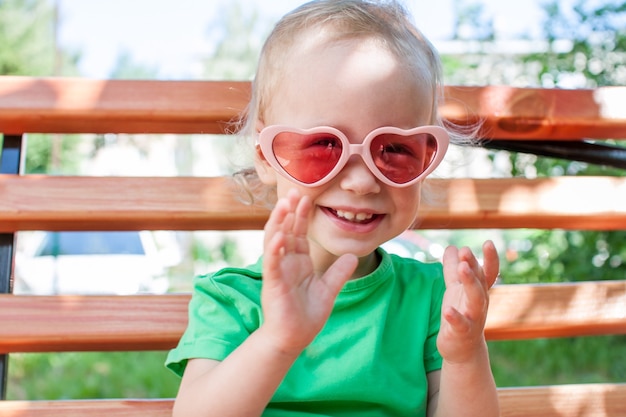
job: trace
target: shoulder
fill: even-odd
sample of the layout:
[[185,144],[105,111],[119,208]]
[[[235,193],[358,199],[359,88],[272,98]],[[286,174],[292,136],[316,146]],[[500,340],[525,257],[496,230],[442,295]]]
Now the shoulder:
[[381,249],[380,250],[384,263],[389,262],[395,275],[402,279],[413,281],[417,279],[424,280],[428,282],[443,281],[443,265],[439,262],[422,262],[415,259],[403,257],[398,255],[388,253]]
[[258,263],[244,268],[236,268],[230,267],[222,269],[212,273],[198,276],[194,279],[193,295],[192,301],[199,301],[208,298],[225,302],[237,303],[241,300],[247,300],[255,304],[257,303],[260,297],[261,283],[261,270],[260,261]]

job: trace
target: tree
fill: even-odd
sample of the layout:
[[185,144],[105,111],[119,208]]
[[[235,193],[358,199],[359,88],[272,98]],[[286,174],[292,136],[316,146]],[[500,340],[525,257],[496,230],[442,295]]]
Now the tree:
[[[547,17],[543,26],[544,34],[551,47],[546,56],[529,55],[525,60],[541,62],[543,66],[540,76],[544,83],[574,87],[588,87],[618,85],[626,85],[626,2],[606,1],[594,6],[583,0],[578,0],[570,13],[563,9],[560,3],[554,0],[543,7]],[[565,52],[560,52],[554,46],[563,40],[571,41],[571,49]]]
[[217,39],[215,50],[210,57],[204,61],[205,71],[205,76],[210,79],[227,80],[238,80],[251,79],[254,74],[256,62],[265,36],[262,23],[259,19],[259,15],[256,9],[248,7],[244,8],[240,2],[232,2],[225,6],[221,6],[225,9],[217,15],[221,16],[219,23],[213,26],[213,32],[210,36]]
[[[568,14],[556,1],[545,6],[546,19],[543,26],[550,48],[546,54],[533,54],[523,58],[524,63],[534,62],[542,66],[538,75],[543,85],[569,86],[577,88],[626,84],[626,2],[619,3],[607,1],[593,7],[580,0]],[[525,246],[525,250],[514,250],[515,261],[506,266],[506,275],[515,282],[546,280],[578,280],[623,279],[626,274],[626,231],[571,231],[536,231],[525,237],[512,239],[512,246]],[[624,170],[572,161],[538,157],[524,157],[512,152],[510,156],[513,175],[518,175],[531,168],[539,176],[562,175],[602,175],[625,176]],[[561,52],[554,45],[564,40],[571,42],[571,49]],[[620,145],[620,141],[611,141],[616,145]],[[526,245],[520,245],[520,241],[527,241]]]
[[40,76],[61,75],[58,70],[65,71],[62,75],[71,75],[75,74],[77,62],[79,58],[78,54],[59,49],[56,45],[56,27],[57,22],[55,8],[51,6],[49,1],[43,0],[0,0],[0,75],[19,75]]
[[128,51],[123,51],[118,54],[115,65],[110,75],[110,79],[156,79],[159,72],[157,68],[140,64],[134,61],[132,54]]
[[[592,3],[579,0],[572,9],[563,8],[562,2],[555,1],[544,5],[543,40],[534,40],[536,51],[523,54],[494,54],[478,32],[468,39],[484,45],[475,52],[443,56],[446,78],[456,84],[486,84],[501,83],[524,86],[583,88],[612,85],[626,85],[626,3],[607,0]],[[623,279],[626,274],[626,232],[621,231],[537,230],[512,230],[503,232],[508,262],[504,262],[501,269],[505,282],[540,282],[608,279]],[[564,159],[549,158],[531,154],[501,151],[488,151],[492,160],[509,158],[510,176],[608,175],[623,176],[624,170]],[[461,1],[457,6],[461,17],[457,19],[457,26],[478,26],[489,19],[482,15],[486,12],[478,6],[463,6]],[[623,141],[608,141],[612,145],[623,146]],[[461,28],[456,33],[472,33]]]
[[[0,0],[0,75],[48,76],[55,75],[74,75],[77,71],[78,54],[60,49],[56,43],[56,26],[58,22],[56,9],[47,0]],[[29,135],[27,142],[25,172],[55,172],[74,173],[77,167],[74,156],[78,142],[75,138],[64,135]],[[63,165],[60,156],[61,152],[70,156]]]

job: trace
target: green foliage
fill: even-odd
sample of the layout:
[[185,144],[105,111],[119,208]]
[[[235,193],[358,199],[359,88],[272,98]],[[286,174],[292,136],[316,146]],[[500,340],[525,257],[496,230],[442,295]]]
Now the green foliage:
[[131,54],[127,51],[123,51],[118,56],[114,67],[110,75],[110,79],[156,79],[158,75],[158,69],[142,65],[135,62]]
[[486,17],[484,11],[484,5],[475,3],[468,4],[460,0],[454,0],[455,11],[457,9],[456,17],[456,21],[454,25],[454,30],[453,39],[469,39],[483,41],[491,41],[495,39],[495,32],[493,19]]
[[0,4],[0,74],[7,75],[37,75],[50,74],[54,64],[54,38],[52,10],[45,1],[13,0],[2,0]]
[[489,342],[489,347],[492,369],[498,387],[592,383],[618,383],[626,380],[626,364],[623,359],[626,352],[626,336],[604,336],[602,337],[588,337],[557,339],[544,339]]
[[204,63],[206,77],[210,79],[225,80],[243,80],[253,78],[255,66],[264,36],[259,34],[261,23],[257,9],[244,8],[240,2],[231,2],[226,6],[221,6],[225,9],[218,14],[221,22],[212,26],[216,28],[221,28],[220,32],[212,34],[218,39],[214,52]]
[[[591,6],[586,2],[579,0],[570,12],[561,8],[557,1],[544,6],[546,17],[544,25],[544,35],[551,47],[546,53],[531,54],[522,58],[522,62],[539,64],[541,68],[538,74],[540,85],[558,85],[572,79],[581,87],[589,87],[626,84],[626,2],[605,1]],[[623,244],[626,239],[626,231],[555,231],[521,231],[508,232],[509,240],[508,252],[510,261],[503,265],[502,274],[508,282],[541,282],[624,279],[626,275],[626,250]],[[562,159],[557,159],[518,153],[509,153],[511,176],[531,176],[546,177],[566,175],[591,175],[624,176],[626,172],[622,170]],[[555,46],[564,40],[571,42],[571,48],[561,51]],[[609,141],[612,145],[623,146],[623,141]]]
[[113,352],[34,354],[14,354],[10,355],[7,400],[43,400],[66,399],[111,398],[173,398],[176,394],[180,379],[164,367],[166,352]]
[[[517,85],[567,86],[588,87],[626,84],[626,2],[607,1],[593,2],[578,0],[574,8],[568,11],[556,2],[545,5],[544,36],[550,46],[548,50],[511,59],[506,68],[495,65],[486,74],[478,73],[481,59],[467,59],[463,54],[443,58],[446,77],[460,84],[465,82],[488,83],[496,77],[493,71],[518,66],[524,78],[514,79]],[[501,267],[502,281],[507,284],[626,279],[626,231],[538,230],[508,230],[503,232],[502,240],[506,246]],[[522,340],[489,342],[491,362],[498,387],[575,383],[622,382],[626,379],[626,367],[623,359],[626,355],[626,336],[605,336],[561,339]],[[624,176],[626,171],[581,162],[516,153],[506,153],[510,159],[510,176],[549,177],[567,175],[591,175]],[[623,138],[617,138],[610,144],[624,146]],[[469,14],[475,22],[486,19]],[[581,193],[581,202],[589,197]],[[575,206],[580,201],[571,201]]]
[[40,174],[45,173],[69,175],[78,173],[79,169],[81,156],[78,152],[78,148],[80,144],[80,138],[75,135],[58,135],[28,134],[26,142],[26,152],[25,173],[30,174]]
[[[26,75],[30,76],[73,75],[76,71],[77,54],[72,55],[58,48],[55,44],[55,14],[54,9],[47,0],[0,0],[0,75]],[[42,173],[46,172],[70,174],[76,172],[78,165],[76,153],[78,142],[75,137],[56,135],[44,135],[30,134],[27,138],[25,173]]]
[[571,49],[566,52],[559,52],[553,47],[546,54],[526,56],[526,61],[534,61],[543,63],[540,76],[544,81],[548,80],[558,85],[559,81],[569,76],[582,77],[587,82],[579,87],[588,87],[626,84],[626,24],[626,2],[606,1],[590,5],[588,1],[578,0],[569,14],[558,2],[554,1],[545,5],[546,19],[543,26],[545,36],[552,46],[563,40],[572,42]]
[[55,44],[55,21],[54,10],[47,0],[0,0],[0,75],[15,75],[48,76],[54,74],[60,75],[61,73],[74,74],[78,55],[68,53],[57,48]]
[[226,235],[218,241],[211,244],[208,244],[200,239],[195,239],[192,246],[193,260],[198,261],[209,264],[241,265],[242,260],[236,240]]
[[598,280],[617,280],[626,278],[626,247],[623,243],[626,238],[626,232],[596,231],[556,230],[548,232],[541,230],[528,230],[524,231],[507,232],[508,249],[506,255],[507,261],[501,267],[501,273],[504,283],[537,283]]

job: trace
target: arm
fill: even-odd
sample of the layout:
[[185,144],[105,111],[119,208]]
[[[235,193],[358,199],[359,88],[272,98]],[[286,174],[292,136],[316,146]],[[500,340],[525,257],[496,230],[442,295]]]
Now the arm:
[[448,416],[487,417],[499,417],[499,406],[496,388],[490,366],[487,345],[484,336],[484,330],[489,300],[488,290],[495,281],[499,268],[498,255],[492,242],[487,242],[483,245],[484,259],[484,267],[481,267],[469,248],[458,249],[453,247],[447,248],[443,259],[446,287],[442,307],[442,320],[437,342],[438,348],[443,358],[442,370],[428,375],[429,387],[429,416],[444,417]]
[[224,360],[220,362],[206,359],[193,359],[188,362],[174,406],[173,417],[217,416],[260,416],[293,363],[305,347],[314,339],[328,319],[338,292],[356,268],[357,258],[348,254],[340,258],[321,276],[315,275],[310,257],[307,237],[308,217],[311,206],[310,200],[291,191],[288,196],[278,202],[265,227],[263,282],[261,297],[264,318],[262,326]]

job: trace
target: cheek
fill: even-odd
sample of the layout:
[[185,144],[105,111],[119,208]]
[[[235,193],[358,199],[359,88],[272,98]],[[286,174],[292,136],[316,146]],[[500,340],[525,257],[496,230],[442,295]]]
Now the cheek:
[[318,194],[314,192],[317,187],[312,188],[301,186],[287,179],[280,174],[276,173],[276,187],[277,197],[281,198],[287,195],[288,191],[292,189],[297,189],[301,196],[309,195],[313,201],[315,196]]
[[413,187],[408,187],[411,189],[403,192],[396,196],[398,213],[403,213],[402,217],[409,227],[414,226],[418,220],[419,209],[421,200],[421,190],[419,186]]

